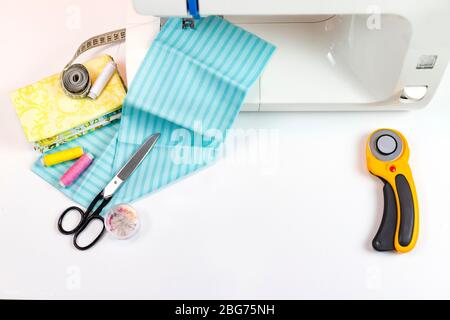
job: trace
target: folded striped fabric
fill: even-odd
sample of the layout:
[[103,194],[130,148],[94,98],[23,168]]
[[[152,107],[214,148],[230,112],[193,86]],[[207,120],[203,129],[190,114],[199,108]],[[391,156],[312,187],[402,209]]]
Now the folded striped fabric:
[[87,206],[95,195],[103,188],[146,138],[154,133],[159,132],[161,136],[154,148],[140,166],[113,198],[112,203],[131,202],[214,162],[221,153],[221,146],[244,101],[247,92],[260,75],[275,49],[272,45],[242,29],[218,17],[209,17],[198,20],[194,29],[181,29],[182,22],[180,18],[170,18],[153,43],[129,89],[123,105],[120,124],[107,126],[67,144],[64,148],[79,144],[96,156],[93,164],[74,185],[64,190],[57,183],[60,176],[70,164],[66,163],[45,169],[38,160],[33,166],[32,170],[68,196],[83,206]]

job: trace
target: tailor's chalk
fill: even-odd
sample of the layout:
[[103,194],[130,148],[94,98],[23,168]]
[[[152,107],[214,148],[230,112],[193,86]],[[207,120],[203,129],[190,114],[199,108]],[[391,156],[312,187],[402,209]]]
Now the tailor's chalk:
[[57,152],[51,154],[45,155],[41,158],[41,163],[45,166],[47,167],[55,165],[64,162],[79,158],[83,155],[83,148],[79,146],[73,148],[64,150]]
[[59,182],[62,187],[67,187],[71,185],[90,165],[95,157],[91,153],[86,153],[76,161],[60,179]]
[[88,96],[92,99],[96,99],[101,93],[107,84],[114,74],[116,70],[116,65],[114,61],[110,61],[104,68],[92,86],[89,92]]

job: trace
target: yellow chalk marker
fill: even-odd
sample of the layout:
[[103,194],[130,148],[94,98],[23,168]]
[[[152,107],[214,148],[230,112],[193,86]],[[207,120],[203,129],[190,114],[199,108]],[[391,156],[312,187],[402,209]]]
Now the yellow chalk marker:
[[50,154],[43,156],[41,160],[42,164],[47,167],[55,165],[64,162],[79,158],[83,155],[83,148],[81,147],[76,147],[74,148],[68,149]]

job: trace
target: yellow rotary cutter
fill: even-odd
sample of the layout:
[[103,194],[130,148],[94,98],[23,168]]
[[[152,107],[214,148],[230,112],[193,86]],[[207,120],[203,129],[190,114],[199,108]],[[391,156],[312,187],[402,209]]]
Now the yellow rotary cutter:
[[409,155],[409,150],[407,142],[403,135],[398,131],[390,129],[381,129],[372,133],[368,140],[366,149],[367,165],[370,172],[381,179],[385,184],[383,189],[384,197],[384,209],[382,221],[372,244],[375,250],[380,251],[395,251],[404,253],[413,249],[416,243],[418,237],[419,223],[419,216],[417,196],[411,171],[408,163]]

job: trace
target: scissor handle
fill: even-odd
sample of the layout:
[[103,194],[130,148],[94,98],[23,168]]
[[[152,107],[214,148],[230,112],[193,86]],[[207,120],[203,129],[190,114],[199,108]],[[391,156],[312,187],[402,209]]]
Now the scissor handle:
[[[80,208],[76,206],[72,206],[72,207],[67,208],[60,216],[58,220],[58,229],[62,234],[67,235],[73,234],[77,232],[81,227],[82,226],[86,216],[87,215],[85,211]],[[66,216],[69,212],[77,212],[80,216],[80,220],[78,224],[72,229],[71,230],[67,230],[63,228],[63,222]]]
[[[104,198],[103,191],[101,191],[94,199],[87,209],[84,217],[80,225],[74,233],[73,243],[75,247],[79,250],[86,250],[92,247],[100,239],[103,234],[105,230],[104,221],[103,217],[100,215],[105,206],[111,201],[112,197]],[[83,233],[92,221],[96,221],[94,220],[99,220],[102,224],[102,230],[94,240],[89,244],[85,246],[79,245],[77,241],[78,237]],[[98,204],[100,200],[102,202]]]
[[[74,206],[67,208],[60,216],[58,222],[58,227],[59,231],[63,234],[68,235],[74,234],[73,243],[76,248],[80,250],[86,250],[92,247],[101,237],[105,230],[103,217],[100,215],[105,206],[112,200],[112,196],[105,198],[102,190],[94,199],[86,210],[84,212],[81,208]],[[84,232],[89,225],[93,220],[99,220],[102,224],[102,230],[94,240],[89,244],[85,246],[79,245],[77,241],[78,237]],[[74,211],[80,214],[80,221],[72,230],[67,230],[63,228],[63,222],[65,218],[68,213]]]
[[[75,233],[73,239],[73,245],[74,245],[76,249],[81,250],[83,251],[88,249],[95,245],[100,239],[104,233],[105,229],[104,222],[104,218],[98,214],[94,214],[89,216],[83,221],[83,222],[81,226]],[[96,221],[94,220],[98,220],[100,221],[102,225],[102,229],[101,230],[97,236],[92,242],[87,245],[83,246],[79,245],[77,241],[78,237],[83,233],[92,221]],[[105,201],[109,202],[110,197],[109,199],[105,199]]]

